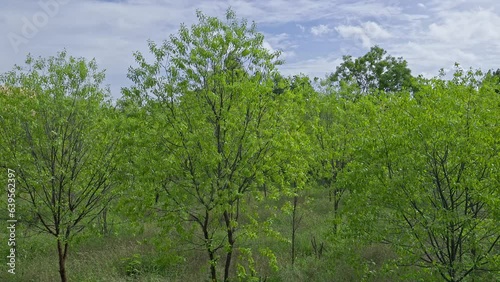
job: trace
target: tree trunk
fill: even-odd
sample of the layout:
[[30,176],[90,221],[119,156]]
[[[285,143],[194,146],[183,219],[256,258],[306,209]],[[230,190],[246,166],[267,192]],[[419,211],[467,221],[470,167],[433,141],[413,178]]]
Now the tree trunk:
[[102,231],[104,236],[110,235],[109,234],[109,233],[107,221],[107,207],[105,207],[102,212],[103,227]]
[[333,230],[334,234],[337,234],[339,225],[340,224],[339,220],[340,220],[339,216],[340,208],[340,203],[343,191],[342,191],[337,188],[335,188],[333,192],[334,210],[334,215],[333,213],[334,219]]
[[227,229],[227,235],[229,246],[229,248],[226,254],[225,268],[224,271],[224,282],[227,282],[229,278],[229,273],[232,259],[233,247],[235,242],[234,235],[234,229],[231,225],[231,218],[228,212],[224,210],[224,216],[225,222]]
[[209,215],[210,217],[208,210],[205,210],[205,215],[204,220],[201,225],[204,236],[206,247],[207,252],[209,257],[210,269],[210,277],[211,275],[210,281],[212,282],[216,282],[217,280],[216,264],[215,259],[215,252],[212,246],[212,239],[209,233]]
[[292,229],[291,248],[291,261],[292,267],[294,266],[295,258],[295,244],[296,232],[298,227],[297,216],[297,212],[298,198],[296,195],[293,200],[292,220]]
[[216,282],[217,280],[216,266],[215,261],[215,255],[213,251],[211,250],[209,250],[209,254],[210,264],[211,282]]
[[60,274],[61,282],[67,282],[67,278],[65,265],[67,254],[68,248],[68,244],[69,243],[65,242],[64,245],[58,237],[57,245],[58,249],[59,265],[59,272]]

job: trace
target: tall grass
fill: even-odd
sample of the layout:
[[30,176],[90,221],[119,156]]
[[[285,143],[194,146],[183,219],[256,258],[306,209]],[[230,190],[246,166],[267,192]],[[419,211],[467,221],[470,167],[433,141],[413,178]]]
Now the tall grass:
[[[436,275],[416,269],[396,266],[397,256],[390,246],[353,238],[339,229],[338,233],[333,232],[331,204],[320,189],[311,192],[303,198],[298,210],[302,218],[297,232],[295,265],[291,265],[291,215],[283,212],[278,212],[274,219],[272,228],[281,234],[281,239],[271,236],[260,235],[252,239],[241,239],[238,243],[238,247],[252,249],[251,262],[257,273],[256,281],[294,282],[305,281],[439,281]],[[67,263],[69,281],[208,281],[208,266],[205,252],[201,249],[169,248],[162,246],[162,236],[172,236],[161,232],[161,226],[152,220],[143,226],[142,231],[138,232],[125,224],[115,228],[115,233],[109,236],[99,236],[93,228],[88,229],[79,240],[72,243]],[[56,242],[52,236],[20,230],[17,239],[17,256],[16,275],[8,274],[6,264],[2,263],[0,270],[0,281],[25,282],[29,281],[44,282],[53,282],[59,280],[57,261]],[[261,218],[268,218],[272,213],[262,207],[273,203],[264,201],[251,207],[248,212],[261,214]],[[236,264],[248,267],[249,259],[241,259],[242,252],[238,249],[234,252],[237,256],[232,271],[236,278]],[[262,250],[270,250],[276,258],[278,270],[275,266]],[[1,244],[0,250],[5,258],[8,251],[6,244]],[[2,241],[7,242],[2,233]],[[245,282],[248,278],[241,278]]]

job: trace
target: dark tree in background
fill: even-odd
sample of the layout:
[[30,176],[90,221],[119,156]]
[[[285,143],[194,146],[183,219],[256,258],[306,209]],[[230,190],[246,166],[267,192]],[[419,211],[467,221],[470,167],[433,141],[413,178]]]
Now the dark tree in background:
[[388,92],[394,92],[412,88],[412,78],[411,71],[408,67],[406,62],[402,57],[397,58],[387,55],[387,51],[377,46],[373,46],[370,51],[361,57],[355,58],[349,55],[343,57],[343,63],[326,79],[325,84],[333,86],[340,86],[341,83],[354,84],[358,86],[361,93],[365,94],[373,90],[378,90]]

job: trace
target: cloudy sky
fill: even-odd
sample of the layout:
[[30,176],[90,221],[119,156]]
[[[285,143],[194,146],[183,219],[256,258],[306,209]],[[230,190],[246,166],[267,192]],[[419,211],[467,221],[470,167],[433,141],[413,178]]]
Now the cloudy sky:
[[181,22],[190,25],[196,22],[195,10],[199,9],[208,15],[223,17],[227,8],[231,6],[238,16],[257,23],[258,30],[265,35],[265,47],[274,50],[281,50],[286,63],[280,68],[285,75],[303,73],[312,77],[323,77],[334,70],[341,61],[343,55],[361,56],[367,52],[371,46],[378,45],[394,56],[406,59],[414,75],[422,74],[428,77],[437,75],[440,68],[451,69],[456,61],[464,67],[480,68],[484,70],[500,68],[500,0],[448,0],[406,1],[290,0],[243,1],[233,0],[220,1],[128,0],[0,0],[0,72],[10,71],[15,64],[23,64],[28,53],[37,56],[52,56],[65,48],[69,54],[77,57],[96,58],[100,68],[106,69],[107,81],[114,97],[120,97],[120,88],[131,84],[126,77],[128,66],[134,66],[133,51],[147,52],[147,39],[160,42],[177,31]]

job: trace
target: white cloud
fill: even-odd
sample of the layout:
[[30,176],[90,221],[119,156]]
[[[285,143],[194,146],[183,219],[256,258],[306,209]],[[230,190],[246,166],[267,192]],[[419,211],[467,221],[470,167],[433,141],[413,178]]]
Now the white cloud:
[[294,45],[290,40],[290,35],[287,33],[271,34],[267,34],[266,32],[265,36],[267,41],[268,40],[273,46],[275,46],[278,48],[288,48]]
[[374,22],[368,21],[359,26],[341,25],[334,29],[344,38],[353,38],[361,40],[363,48],[370,48],[372,45],[372,40],[377,39],[387,39],[393,37],[390,33]]
[[348,3],[343,3],[335,7],[344,17],[348,16],[361,17],[373,17],[378,18],[382,17],[387,18],[392,18],[399,15],[402,9],[396,6],[387,4],[382,1],[345,1]]
[[376,39],[386,39],[391,37],[391,34],[376,23],[372,22],[367,22],[362,25],[362,26],[369,37]]
[[442,41],[450,43],[463,45],[476,44],[480,42],[484,42],[500,40],[500,16],[494,13],[493,10],[478,9],[470,11],[449,12],[445,14],[442,14],[443,18],[441,22],[437,23],[433,23],[429,25],[429,36],[436,41]]
[[262,46],[270,52],[274,52],[276,51],[267,40],[264,40],[262,44]]
[[321,25],[311,27],[310,32],[315,36],[322,36],[327,34],[333,31],[333,29],[330,29],[327,25],[319,24]]
[[[228,5],[232,7],[242,15],[242,16],[254,19],[259,23],[283,23],[309,21],[331,18],[339,18],[343,17],[343,12],[337,9],[338,4],[348,0],[338,0],[334,1],[322,0],[299,0],[292,2],[285,0],[261,1],[250,1],[228,0],[224,2]],[[208,3],[211,1],[205,1]]]
[[[79,0],[60,7],[60,11],[27,43],[19,46],[20,52],[15,54],[6,34],[22,32],[23,17],[30,19],[40,10],[39,5],[25,5],[24,1],[1,1],[0,32],[5,38],[0,44],[0,72],[8,71],[14,64],[22,64],[28,52],[36,56],[51,56],[65,47],[71,55],[97,59],[100,67],[107,70],[108,81],[116,97],[120,95],[119,88],[130,83],[126,77],[128,66],[135,65],[132,54],[139,49],[148,59],[147,40],[151,39],[158,43],[177,31],[182,22],[189,26],[197,21],[194,10],[199,9],[208,15],[223,18],[227,8],[232,7],[238,16],[256,22],[258,31],[265,34],[264,46],[270,50],[282,50],[282,57],[289,62],[280,68],[286,74],[305,73],[309,75],[323,77],[325,73],[333,71],[344,53],[357,56],[374,44],[379,44],[393,56],[404,56],[415,74],[423,73],[436,74],[439,68],[451,68],[454,62],[459,62],[465,67],[472,66],[487,69],[500,67],[500,1],[486,0],[465,1],[461,0],[420,0],[416,2],[360,0],[298,0],[290,4],[289,0],[257,1],[221,0],[194,1],[156,0],[129,0],[125,1]],[[336,31],[344,40],[330,38]],[[310,40],[314,36],[328,38],[328,40]]]
[[263,43],[263,47],[272,52],[279,50],[281,51],[280,59],[289,59],[295,57],[297,53],[293,49],[297,48],[297,45],[292,42],[290,38],[289,34],[285,33],[275,35],[271,34],[266,34],[265,37],[266,38]]
[[280,59],[285,60],[291,59],[296,57],[297,55],[295,51],[282,51],[280,58]]
[[342,63],[342,58],[334,54],[328,54],[324,56],[319,56],[314,58],[302,60],[280,66],[280,70],[282,71],[284,75],[296,75],[301,73],[310,76],[311,78],[316,77],[320,78],[324,78],[326,74],[330,73],[334,71],[336,67]]
[[485,59],[478,56],[473,50],[463,50],[458,46],[451,46],[444,44],[433,42],[425,43],[412,41],[404,44],[393,46],[394,50],[399,50],[396,56],[403,56],[404,59],[408,61],[409,67],[411,68],[414,75],[422,74],[427,77],[431,77],[438,74],[439,69],[443,68],[447,70],[453,69],[455,63],[459,63],[466,68],[475,65]]
[[300,24],[296,24],[296,25],[301,31],[303,34],[305,31],[305,27],[304,26]]
[[[429,8],[428,18],[410,25],[403,37],[389,45],[388,51],[406,59],[415,75],[420,73],[437,75],[439,68],[452,69],[455,62],[459,63],[465,68],[480,68],[484,70],[495,69],[500,65],[500,58],[498,51],[500,47],[500,32],[498,28],[500,24],[499,6],[487,9],[479,8],[469,2],[451,1],[434,1],[426,4]],[[477,5],[484,4],[483,0],[479,0]]]

